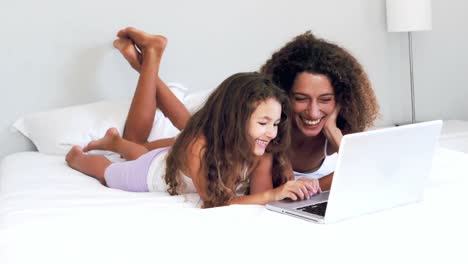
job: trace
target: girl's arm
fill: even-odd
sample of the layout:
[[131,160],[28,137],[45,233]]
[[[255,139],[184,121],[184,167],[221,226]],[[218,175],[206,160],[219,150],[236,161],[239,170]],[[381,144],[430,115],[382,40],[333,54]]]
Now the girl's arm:
[[[269,181],[260,177],[253,179],[255,183],[250,187],[256,190],[256,192],[250,195],[234,197],[230,202],[230,204],[259,204],[263,205],[269,202],[289,198],[293,200],[304,199],[319,191],[318,182],[316,186],[310,181],[296,181],[292,180],[272,190],[272,183],[271,174],[269,174]],[[199,137],[187,148],[188,162],[186,175],[190,175],[196,190],[199,194],[202,201],[207,201],[207,196],[206,171],[203,167],[203,162],[202,158],[206,141],[203,137]],[[265,162],[269,161],[271,168],[272,157],[266,157]],[[269,166],[267,162],[265,169]]]
[[261,156],[258,164],[252,174],[250,184],[250,195],[235,197],[231,202],[231,204],[265,204],[272,201],[281,200],[285,198],[289,198],[293,200],[301,199],[305,199],[314,194],[321,191],[317,180],[301,180],[295,181],[294,178],[291,167],[287,168],[287,171],[283,172],[290,181],[274,189],[273,190],[272,175],[272,165],[273,155],[267,153]]
[[318,186],[318,181],[310,179],[311,180],[291,180],[280,186],[276,188],[253,194],[242,196],[237,196],[233,198],[230,202],[230,204],[255,204],[264,205],[270,202],[282,200],[286,198],[293,200],[302,200],[307,199],[314,194],[320,192],[320,188]]
[[203,202],[207,201],[207,194],[206,173],[206,169],[204,169],[203,162],[202,158],[203,158],[206,141],[204,137],[200,136],[188,145],[186,156],[187,154],[187,171],[186,175],[189,175],[191,178],[195,188],[200,197]]
[[272,156],[270,153],[266,153],[260,157],[257,165],[251,175],[250,180],[250,193],[255,194],[267,191],[273,189],[272,174]]

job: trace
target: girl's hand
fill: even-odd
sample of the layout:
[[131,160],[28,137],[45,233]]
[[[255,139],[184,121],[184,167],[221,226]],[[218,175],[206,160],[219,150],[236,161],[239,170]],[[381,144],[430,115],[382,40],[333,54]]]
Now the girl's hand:
[[314,194],[320,193],[322,192],[319,181],[318,179],[302,178],[295,180],[298,181],[306,182],[313,187],[313,192],[308,194],[311,194],[308,196],[316,195]]
[[277,201],[282,200],[286,198],[293,200],[300,200],[309,199],[313,195],[317,193],[321,192],[321,190],[317,179],[300,179],[298,180],[293,180],[289,181],[282,185],[274,189],[273,190],[273,200]]

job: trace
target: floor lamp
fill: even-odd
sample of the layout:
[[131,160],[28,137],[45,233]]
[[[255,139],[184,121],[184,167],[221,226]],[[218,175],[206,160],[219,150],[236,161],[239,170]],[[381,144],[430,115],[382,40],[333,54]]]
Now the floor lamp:
[[412,40],[412,31],[424,31],[432,29],[432,15],[431,0],[386,0],[387,28],[388,32],[408,32],[409,54],[410,75],[411,89],[411,99],[412,115],[411,124],[416,122],[414,87],[413,61]]

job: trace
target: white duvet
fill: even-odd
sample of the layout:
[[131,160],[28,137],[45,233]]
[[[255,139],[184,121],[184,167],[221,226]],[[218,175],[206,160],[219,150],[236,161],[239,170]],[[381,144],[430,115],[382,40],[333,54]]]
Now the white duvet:
[[169,262],[218,263],[291,263],[295,262],[314,263],[425,263],[468,263],[466,252],[468,232],[467,202],[468,198],[468,154],[440,148],[435,155],[432,172],[423,202],[363,216],[329,225],[316,224],[266,210],[262,205],[232,206],[209,209],[198,209],[199,198],[196,194],[172,197],[165,193],[131,193],[105,188],[95,180],[67,167],[62,157],[30,152],[13,154],[3,159],[0,170],[0,263],[165,263]]

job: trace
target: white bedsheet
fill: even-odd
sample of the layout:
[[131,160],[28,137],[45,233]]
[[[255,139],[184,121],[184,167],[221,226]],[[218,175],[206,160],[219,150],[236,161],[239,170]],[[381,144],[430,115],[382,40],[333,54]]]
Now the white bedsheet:
[[3,160],[0,169],[0,263],[162,263],[171,262],[216,263],[265,262],[280,263],[304,262],[345,263],[421,263],[425,262],[458,263],[468,263],[466,249],[468,235],[466,202],[468,197],[468,154],[444,149],[438,149],[434,159],[433,169],[423,202],[356,218],[330,225],[316,224],[266,210],[263,206],[232,206],[209,209],[198,209],[199,199],[197,195],[191,195],[172,197],[164,193],[131,193],[105,188],[96,181],[67,167],[62,156],[53,156],[32,152],[12,154]]

